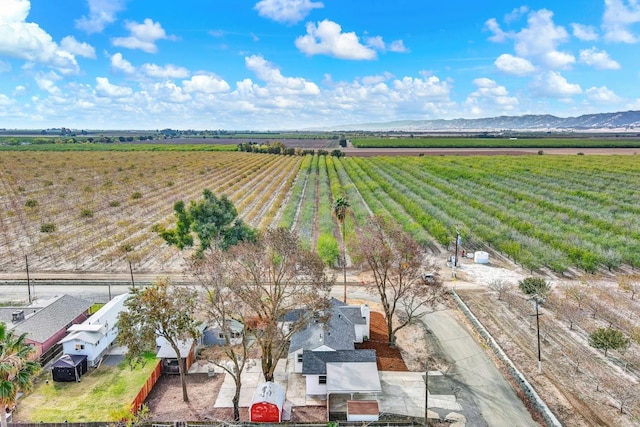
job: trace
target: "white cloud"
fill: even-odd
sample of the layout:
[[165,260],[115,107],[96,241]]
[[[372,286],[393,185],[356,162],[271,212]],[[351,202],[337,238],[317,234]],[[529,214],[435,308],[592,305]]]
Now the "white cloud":
[[404,42],[401,40],[395,40],[394,42],[393,40],[389,46],[389,50],[393,52],[402,53],[407,53],[410,51],[404,46]]
[[580,40],[585,41],[595,41],[599,37],[595,28],[591,26],[587,26],[582,24],[576,23],[572,23],[571,26],[573,30],[573,35]]
[[377,36],[373,37],[368,37],[365,39],[366,45],[372,48],[383,51],[385,50],[385,44],[382,37],[380,36]]
[[503,54],[498,57],[494,63],[498,70],[510,74],[521,76],[533,73],[536,69],[531,62],[526,59],[517,57],[510,54]]
[[60,90],[55,83],[61,79],[59,75],[54,72],[49,72],[47,73],[39,73],[35,76],[35,80],[38,87],[43,90],[53,95],[56,95],[60,93]]
[[484,23],[485,29],[487,29],[494,34],[488,38],[490,41],[497,42],[504,42],[510,38],[510,34],[502,30],[500,26],[495,18],[491,18]]
[[275,88],[279,88],[282,92],[291,94],[318,95],[320,91],[317,85],[302,78],[296,77],[284,77],[281,73],[275,66],[264,59],[263,57],[254,55],[245,58],[245,63],[248,69],[254,72],[258,78]]
[[109,82],[108,78],[104,77],[96,77],[96,84],[95,88],[97,95],[101,97],[112,98],[120,98],[130,96],[133,94],[133,90],[130,87],[114,85]]
[[588,88],[585,92],[585,94],[589,100],[597,103],[610,104],[616,104],[624,100],[612,91],[605,86],[599,87],[599,88],[595,87]]
[[635,0],[625,0],[605,0],[605,11],[603,16],[602,27],[605,33],[605,40],[611,42],[637,43],[639,39],[630,29],[632,25],[640,22],[640,4]]
[[190,80],[183,80],[182,85],[186,93],[192,93],[196,92],[208,94],[214,94],[225,93],[230,90],[229,84],[225,81],[215,76],[202,74],[192,76]]
[[0,106],[9,106],[13,104],[14,104],[15,101],[12,99],[3,94],[0,94]]
[[143,72],[149,77],[167,79],[173,79],[184,78],[189,77],[190,73],[188,69],[170,64],[163,67],[155,64],[145,64],[141,67]]
[[91,59],[96,59],[95,49],[87,43],[83,42],[79,42],[72,36],[65,36],[61,41],[61,47],[68,52],[75,55],[80,56]]
[[128,74],[133,74],[136,70],[134,66],[128,61],[124,59],[122,54],[118,52],[118,53],[114,54],[110,59],[112,67],[117,70],[121,71]]
[[476,78],[473,82],[477,89],[468,96],[465,102],[465,107],[475,116],[486,114],[486,110],[494,114],[498,114],[513,111],[519,102],[516,97],[510,96],[506,87],[499,85],[493,80],[486,78]]
[[324,4],[321,2],[315,2],[308,0],[261,0],[253,7],[258,11],[259,15],[278,22],[285,23],[294,24],[302,20],[315,8],[323,8]]
[[549,72],[539,75],[531,82],[530,87],[534,96],[564,99],[583,93],[579,84],[571,84],[559,73],[555,71],[549,71]]
[[616,61],[610,58],[607,52],[603,50],[601,51],[594,47],[590,48],[591,49],[580,50],[579,56],[580,62],[601,70],[608,69],[612,70],[621,68],[620,64]]
[[308,55],[315,55],[320,54],[332,56],[340,59],[359,60],[370,60],[376,58],[376,51],[361,44],[358,38],[354,32],[343,33],[340,25],[334,22],[328,20],[324,20],[316,24],[309,22],[306,27],[307,35],[296,38],[295,45],[299,50]]
[[147,89],[152,98],[164,102],[176,103],[181,104],[190,100],[191,96],[182,90],[184,89],[169,81],[164,81],[166,82],[155,83]]
[[89,14],[88,16],[83,16],[75,21],[76,28],[84,31],[90,34],[102,32],[106,26],[115,22],[117,12],[121,11],[124,7],[124,0],[88,0]]
[[37,24],[26,22],[31,6],[29,0],[3,0],[0,10],[0,56],[6,56],[31,62],[41,63],[57,69],[64,74],[78,72],[78,64],[73,54],[61,48],[53,41],[52,37]]
[[131,22],[126,22],[126,27],[130,32],[130,36],[126,37],[120,37],[112,39],[113,45],[123,47],[130,49],[139,49],[149,53],[156,53],[158,49],[155,43],[159,40],[166,39],[175,39],[175,37],[167,35],[160,23],[147,18],[143,23]]
[[16,86],[13,92],[13,95],[16,96],[21,96],[25,94],[26,92],[26,87],[21,85],[17,85],[19,86]]
[[545,65],[553,69],[561,69],[566,68],[575,62],[575,57],[569,53],[561,52],[557,50],[558,45],[569,40],[569,35],[564,27],[556,26],[553,22],[553,12],[543,9],[538,11],[534,11],[529,14],[527,19],[528,27],[524,28],[515,35],[515,50],[519,57],[536,59]]
[[512,10],[509,14],[505,15],[504,19],[506,23],[510,23],[515,21],[517,20],[526,14],[529,10],[527,6],[521,6],[518,8],[516,8]]

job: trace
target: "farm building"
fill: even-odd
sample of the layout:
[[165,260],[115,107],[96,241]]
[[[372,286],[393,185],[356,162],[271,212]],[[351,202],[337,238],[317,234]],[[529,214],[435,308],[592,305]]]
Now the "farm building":
[[59,352],[60,346],[56,345],[64,336],[71,325],[84,321],[87,317],[87,313],[92,304],[88,301],[68,295],[61,296],[24,307],[16,311],[11,324],[6,324],[17,334],[27,333],[25,342],[33,346],[36,350],[36,354],[41,357],[41,361],[45,363],[52,359],[54,355]]
[[114,298],[102,307],[95,313],[81,324],[75,324],[68,328],[68,334],[58,343],[62,344],[64,354],[75,355],[86,355],[88,360],[88,364],[93,367],[97,366],[101,358],[113,344],[117,335],[118,331],[116,326],[118,315],[124,308],[124,303],[131,294],[122,294]]
[[67,382],[80,381],[81,376],[87,372],[87,355],[69,355],[65,354],[58,359],[51,367],[53,381],[60,382]]
[[[159,349],[156,355],[157,358],[161,359],[162,365],[162,374],[179,374],[179,369],[177,356],[175,351],[167,341],[163,337],[158,337],[156,340]],[[195,359],[195,351],[196,341],[193,339],[188,339],[186,340],[180,340],[179,343],[180,357],[182,358],[185,374],[189,370]]]
[[254,392],[249,412],[251,422],[267,422],[274,423],[282,421],[283,408],[285,400],[285,391],[281,386],[273,382],[266,382],[259,385]]

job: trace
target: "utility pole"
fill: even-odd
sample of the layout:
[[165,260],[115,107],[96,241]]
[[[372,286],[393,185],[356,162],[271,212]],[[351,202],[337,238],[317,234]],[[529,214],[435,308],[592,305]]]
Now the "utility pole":
[[456,277],[456,269],[458,262],[458,246],[460,239],[460,233],[458,227],[456,226],[455,250],[453,259],[452,264],[452,276],[454,280]]
[[132,265],[130,260],[128,260],[129,265],[130,269],[131,280],[132,284],[132,288],[135,292],[135,286],[133,273],[132,269]]
[[33,303],[32,302],[31,290],[30,283],[29,269],[28,260],[28,255],[25,254],[26,273],[27,277],[28,296],[29,304]]
[[541,351],[540,332],[539,318],[542,314],[539,313],[538,305],[539,306],[538,296],[534,296],[535,308],[535,314],[530,315],[536,317],[537,335],[537,339],[538,361],[538,374],[541,374],[542,372]]
[[429,373],[428,364],[428,357],[425,363],[425,424],[424,422],[425,427],[428,426],[428,377]]

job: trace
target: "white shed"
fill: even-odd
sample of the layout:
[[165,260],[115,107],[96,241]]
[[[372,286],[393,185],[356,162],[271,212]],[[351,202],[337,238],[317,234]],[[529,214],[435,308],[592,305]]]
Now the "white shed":
[[484,264],[488,264],[489,262],[489,255],[487,252],[483,251],[476,251],[474,254],[474,261],[475,263]]

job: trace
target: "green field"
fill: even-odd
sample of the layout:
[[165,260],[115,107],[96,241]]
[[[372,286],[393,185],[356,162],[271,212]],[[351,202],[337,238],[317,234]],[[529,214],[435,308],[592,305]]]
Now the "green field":
[[633,148],[640,147],[640,138],[635,139],[629,138],[612,138],[608,139],[602,138],[522,138],[515,139],[503,138],[446,138],[442,137],[424,138],[357,138],[352,140],[353,146],[357,148],[505,148],[625,148]]

